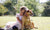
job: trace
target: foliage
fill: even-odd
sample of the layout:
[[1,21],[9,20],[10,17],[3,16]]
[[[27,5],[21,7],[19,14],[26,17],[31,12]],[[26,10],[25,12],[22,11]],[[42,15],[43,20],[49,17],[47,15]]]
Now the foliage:
[[42,12],[43,16],[50,16],[50,1],[49,1],[45,3],[44,8],[45,8],[43,14]]
[[37,5],[38,11],[38,16],[42,16],[42,13],[44,10],[43,4],[39,4]]
[[17,13],[19,13],[21,5],[22,7],[23,5],[23,1],[19,0],[18,1],[18,2],[15,6],[17,10]]
[[35,16],[39,15],[38,14],[38,10],[37,6],[39,3],[35,1],[37,0],[18,0],[18,2],[15,6],[15,8],[16,6],[18,13],[21,6],[25,6],[31,10],[32,10]]
[[[46,2],[43,7],[43,4],[40,4],[38,1],[34,0],[7,0],[3,3],[2,7],[3,5],[4,8],[0,8],[0,12],[2,12],[1,9],[5,10],[6,12],[7,15],[7,12],[10,13],[10,15],[13,15],[17,13],[15,12],[19,13],[20,9],[21,6],[25,6],[29,9],[33,11],[34,16],[39,16],[41,14],[42,15],[46,15],[46,16],[50,15],[49,12],[50,14],[50,2]],[[8,11],[6,11],[5,8],[8,9]],[[5,13],[4,11],[3,15]]]
[[8,8],[8,12],[12,15],[14,15],[14,14],[16,11],[14,7],[13,6],[11,1],[6,1],[4,4],[5,7]]
[[38,2],[35,1],[37,0],[25,0],[24,3],[25,1],[25,6],[26,6],[33,11],[34,15],[38,15],[38,11],[36,7],[38,3]]
[[11,0],[12,4],[12,5],[16,5],[17,4],[17,0]]
[[4,13],[8,11],[8,9],[1,4],[0,5],[0,14],[1,12],[4,16]]

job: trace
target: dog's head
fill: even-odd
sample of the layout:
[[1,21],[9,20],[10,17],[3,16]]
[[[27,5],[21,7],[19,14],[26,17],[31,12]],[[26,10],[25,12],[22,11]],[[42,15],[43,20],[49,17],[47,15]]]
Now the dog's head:
[[26,16],[29,16],[33,14],[31,10],[27,10],[25,13]]

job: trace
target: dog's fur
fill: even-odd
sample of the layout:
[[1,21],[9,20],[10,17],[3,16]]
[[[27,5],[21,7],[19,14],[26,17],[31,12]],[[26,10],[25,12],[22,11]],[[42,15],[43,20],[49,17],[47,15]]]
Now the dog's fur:
[[30,21],[30,14],[32,14],[32,12],[28,10],[29,11],[26,11],[22,19],[22,30],[25,28],[29,28],[27,29],[31,28],[34,28],[34,24]]

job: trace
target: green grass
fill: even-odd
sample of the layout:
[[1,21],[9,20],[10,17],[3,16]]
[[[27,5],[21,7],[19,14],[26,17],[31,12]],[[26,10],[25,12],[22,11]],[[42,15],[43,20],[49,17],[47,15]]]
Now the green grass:
[[[31,21],[34,22],[35,27],[38,27],[38,29],[33,29],[36,30],[50,30],[50,17],[31,17]],[[4,27],[7,22],[16,21],[16,17],[14,16],[0,16],[0,27]]]

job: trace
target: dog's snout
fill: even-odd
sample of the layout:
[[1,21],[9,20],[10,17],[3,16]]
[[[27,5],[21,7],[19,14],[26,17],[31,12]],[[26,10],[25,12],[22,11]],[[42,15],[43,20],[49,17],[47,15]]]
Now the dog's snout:
[[31,12],[31,16],[33,16],[33,12]]

